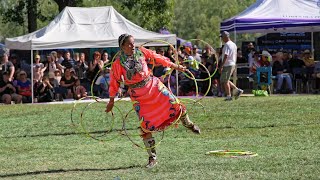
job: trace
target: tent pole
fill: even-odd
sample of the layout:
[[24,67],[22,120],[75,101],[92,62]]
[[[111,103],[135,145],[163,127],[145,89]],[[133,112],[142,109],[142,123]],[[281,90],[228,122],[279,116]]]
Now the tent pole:
[[312,57],[314,60],[314,34],[312,30],[311,35],[311,49]]
[[[179,92],[179,84],[178,80],[179,80],[178,76],[178,72],[176,69],[176,87],[177,85],[176,90],[176,96],[178,96]],[[170,78],[169,76],[169,80],[170,82]]]
[[32,88],[31,86],[32,98],[32,103],[34,103],[34,88],[33,73],[33,51],[31,47],[31,82]]

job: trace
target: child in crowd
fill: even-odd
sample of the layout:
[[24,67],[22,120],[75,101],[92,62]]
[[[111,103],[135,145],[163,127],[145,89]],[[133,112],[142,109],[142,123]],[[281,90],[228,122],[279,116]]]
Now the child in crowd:
[[80,81],[81,80],[77,79],[74,86],[73,87],[74,100],[75,99],[77,100],[82,98],[87,97],[87,93],[85,88],[81,85],[80,86]]

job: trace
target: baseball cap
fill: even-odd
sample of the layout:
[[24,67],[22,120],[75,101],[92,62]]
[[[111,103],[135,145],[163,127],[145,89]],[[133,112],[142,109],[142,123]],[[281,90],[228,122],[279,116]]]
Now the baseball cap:
[[20,71],[19,75],[26,75],[26,72],[24,71]]
[[229,32],[225,31],[223,31],[220,35],[220,37],[229,37],[230,36]]
[[40,55],[36,55],[35,58],[38,59],[36,58],[40,59]]
[[310,52],[309,48],[308,50],[307,48],[304,52],[304,54],[309,54]]

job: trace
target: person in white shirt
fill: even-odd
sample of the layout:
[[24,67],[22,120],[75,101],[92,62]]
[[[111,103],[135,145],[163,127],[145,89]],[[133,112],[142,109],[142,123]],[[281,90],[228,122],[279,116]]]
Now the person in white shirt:
[[225,100],[226,101],[232,101],[231,92],[231,88],[236,90],[235,99],[238,99],[243,92],[243,90],[238,88],[237,86],[230,81],[230,78],[233,73],[235,69],[236,62],[237,56],[237,47],[235,43],[230,40],[230,35],[227,31],[223,31],[221,34],[222,39],[225,44],[223,48],[222,55],[222,62],[220,70],[221,72],[220,81],[224,89],[227,96]]

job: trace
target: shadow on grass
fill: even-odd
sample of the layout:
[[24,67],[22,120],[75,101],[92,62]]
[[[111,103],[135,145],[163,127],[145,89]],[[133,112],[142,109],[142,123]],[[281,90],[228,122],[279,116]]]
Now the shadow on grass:
[[[61,136],[78,135],[95,134],[105,134],[116,131],[120,133],[124,130],[122,129],[114,129],[111,131],[107,130],[93,131],[85,133],[86,132],[72,132],[56,133],[46,133],[42,134],[26,135],[9,136],[5,136],[1,138],[18,138],[35,137],[39,137],[56,136]],[[139,128],[129,128],[131,129],[126,129],[130,131],[132,130],[136,130]]]
[[271,128],[282,127],[286,127],[303,126],[316,125],[320,124],[320,123],[308,123],[302,124],[294,123],[296,124],[291,123],[293,124],[279,124],[277,125],[273,124],[262,126],[246,126],[242,127],[228,126],[218,127],[210,128],[206,128],[206,130],[210,130],[223,129],[252,129],[250,128],[255,129]]
[[124,167],[110,168],[100,169],[96,168],[80,169],[60,169],[54,170],[40,171],[24,172],[20,173],[4,174],[0,174],[0,178],[17,177],[34,175],[49,174],[63,173],[74,172],[93,172],[106,171],[123,170],[131,169],[136,168],[140,168],[143,166],[137,165],[131,165],[133,166]]

